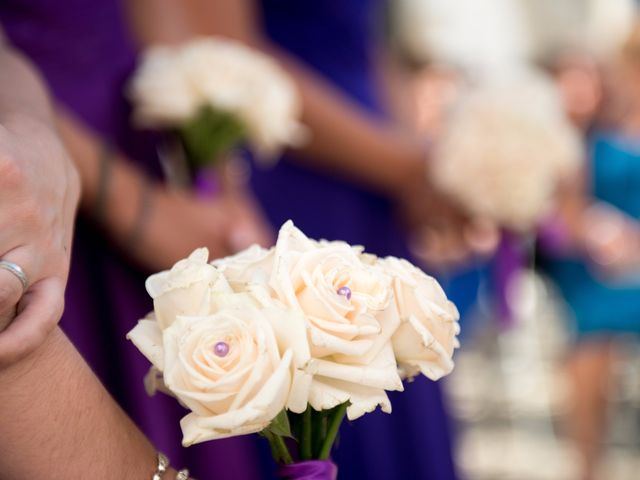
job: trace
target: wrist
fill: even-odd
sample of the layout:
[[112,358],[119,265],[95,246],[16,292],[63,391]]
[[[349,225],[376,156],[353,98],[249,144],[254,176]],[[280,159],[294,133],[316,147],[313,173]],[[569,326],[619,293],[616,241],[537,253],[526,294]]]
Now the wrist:
[[425,142],[420,142],[413,140],[407,140],[405,137],[403,146],[397,149],[395,165],[396,170],[395,175],[389,177],[389,189],[391,195],[394,200],[404,199],[408,191],[423,190],[427,184],[430,184],[430,145]]
[[[120,160],[113,158],[108,175],[108,182],[102,186],[103,190],[99,196],[94,197],[92,201],[88,206],[94,217],[98,212],[99,218],[97,218],[118,243],[122,245],[126,250],[130,249],[134,232],[140,230],[140,222],[143,216],[148,216],[146,205],[150,203],[150,197],[156,196],[160,189],[156,186],[140,171]],[[136,233],[136,242],[141,235]],[[95,203],[99,200],[101,205]]]

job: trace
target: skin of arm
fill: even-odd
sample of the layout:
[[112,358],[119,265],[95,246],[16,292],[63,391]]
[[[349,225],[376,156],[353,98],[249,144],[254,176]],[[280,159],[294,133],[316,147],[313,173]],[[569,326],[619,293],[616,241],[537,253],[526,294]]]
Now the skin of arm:
[[0,315],[11,315],[17,311],[17,318],[0,336],[0,369],[20,360],[38,347],[58,322],[63,306],[63,294],[69,267],[71,244],[75,211],[80,190],[76,171],[54,128],[52,113],[45,88],[35,71],[23,57],[8,44],[0,34],[0,258],[17,264],[25,270],[30,286],[23,296],[22,286],[17,277],[6,270],[0,270]]
[[[90,369],[59,328],[55,328],[38,350],[0,372],[0,470],[3,480],[28,480],[39,479],[56,480],[90,478],[95,480],[120,479],[151,479],[156,467],[156,450],[112,399]],[[173,470],[166,474],[165,479],[173,479],[177,473]],[[0,318],[0,331],[8,319]]]

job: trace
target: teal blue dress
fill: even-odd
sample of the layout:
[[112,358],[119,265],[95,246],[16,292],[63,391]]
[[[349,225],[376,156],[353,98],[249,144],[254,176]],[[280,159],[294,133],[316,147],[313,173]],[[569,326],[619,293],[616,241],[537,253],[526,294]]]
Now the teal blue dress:
[[[635,280],[629,278],[625,281],[607,282],[596,276],[583,259],[574,258],[547,259],[542,263],[543,268],[557,285],[566,302],[573,317],[575,332],[578,336],[591,335],[606,335],[630,333],[640,333],[640,271]],[[631,217],[640,219],[640,138],[627,138],[612,132],[602,132],[593,136],[591,148],[591,187],[593,195],[597,200],[608,203]]]

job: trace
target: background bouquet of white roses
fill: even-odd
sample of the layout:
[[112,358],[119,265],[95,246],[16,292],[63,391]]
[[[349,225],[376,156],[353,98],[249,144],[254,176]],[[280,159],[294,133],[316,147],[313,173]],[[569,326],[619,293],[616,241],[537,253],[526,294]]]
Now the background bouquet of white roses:
[[507,72],[498,78],[484,81],[480,84],[469,88],[450,112],[442,140],[436,146],[432,172],[435,184],[450,194],[466,209],[479,217],[488,219],[510,231],[521,233],[532,231],[551,213],[560,185],[578,173],[585,155],[578,131],[569,121],[563,109],[562,100],[554,84],[542,73],[534,69],[522,68]]
[[281,228],[276,245],[269,250],[254,246],[234,256],[208,263],[208,251],[199,249],[167,271],[150,276],[146,288],[154,300],[154,311],[127,335],[153,365],[146,382],[149,391],[161,390],[176,397],[191,412],[181,420],[184,446],[225,437],[260,432],[270,441],[276,461],[283,465],[298,461],[328,459],[343,416],[353,420],[380,406],[383,411],[392,412],[386,390],[403,390],[402,379],[422,373],[434,381],[453,370],[452,356],[459,330],[457,309],[446,297],[437,281],[403,259],[378,258],[344,242],[314,241],[288,222]]
[[282,149],[290,145],[299,145],[304,139],[305,131],[298,120],[301,114],[301,108],[296,87],[284,70],[271,58],[240,43],[223,38],[203,37],[178,46],[155,46],[146,50],[130,85],[130,94],[134,108],[134,122],[143,127],[168,129],[176,133],[181,142],[190,171],[222,162],[233,149],[247,142],[258,158],[267,160],[276,158]]

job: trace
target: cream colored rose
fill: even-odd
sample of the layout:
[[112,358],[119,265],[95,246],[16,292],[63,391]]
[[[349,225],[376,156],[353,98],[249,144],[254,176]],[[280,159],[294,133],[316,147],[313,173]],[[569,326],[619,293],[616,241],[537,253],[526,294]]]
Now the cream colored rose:
[[436,380],[451,372],[453,368],[452,352],[459,345],[456,336],[459,332],[459,314],[454,304],[448,300],[438,282],[407,261],[392,257],[377,260],[380,269],[393,277],[394,296],[402,323],[392,338],[393,349],[399,365],[405,375],[410,377],[420,372],[432,380]]
[[255,245],[235,255],[216,260],[211,263],[228,279],[234,291],[247,293],[258,304],[273,326],[281,350],[291,349],[293,353],[293,376],[291,392],[286,406],[293,411],[300,412],[304,411],[307,407],[311,377],[303,372],[311,357],[307,339],[304,319],[300,313],[286,307],[274,296],[267,286],[273,267],[274,249],[265,249]]
[[231,288],[223,275],[213,266],[207,263],[209,254],[206,248],[196,249],[188,258],[176,263],[171,270],[152,275],[146,280],[146,289],[154,301],[154,309],[158,324],[163,329],[171,325],[179,315],[206,315],[211,313],[211,307],[213,292],[224,293],[231,293]]
[[181,124],[193,117],[202,104],[201,97],[186,75],[183,68],[179,68],[180,56],[178,51],[169,47],[156,47],[146,51],[142,58],[142,61],[129,87],[129,94],[135,106],[134,113],[134,121],[140,125],[150,127],[158,126],[163,127],[173,127]]
[[397,372],[397,368],[390,340],[400,323],[396,306],[392,299],[391,278],[379,270],[360,261],[358,250],[342,242],[316,242],[309,239],[289,221],[281,229],[276,243],[273,269],[269,285],[278,299],[285,305],[303,313],[311,358],[301,372],[310,380],[309,403],[317,410],[328,409],[347,401],[352,402],[347,413],[351,420],[381,405],[383,410],[390,411],[390,405],[384,390],[402,390],[402,384]]
[[271,324],[261,309],[245,294],[230,294],[216,297],[216,313],[204,316],[180,316],[167,328],[162,331],[154,320],[141,320],[128,337],[163,375],[165,387],[192,411],[181,422],[184,446],[215,439],[257,432],[265,428],[285,406],[290,392],[292,350],[287,350],[281,355]]
[[297,145],[304,140],[305,131],[298,122],[301,112],[301,108],[296,87],[287,74],[273,59],[240,43],[228,39],[211,37],[197,39],[185,45],[182,50],[182,63],[187,75],[206,103],[221,110],[236,114],[245,126],[251,143],[260,153],[270,156],[277,154],[283,145]]
[[239,291],[244,290],[249,283],[255,283],[266,284],[271,273],[273,264],[274,248],[268,249],[263,248],[258,245],[252,245],[252,246],[234,255],[214,260],[211,264],[219,270],[225,277],[235,291]]

